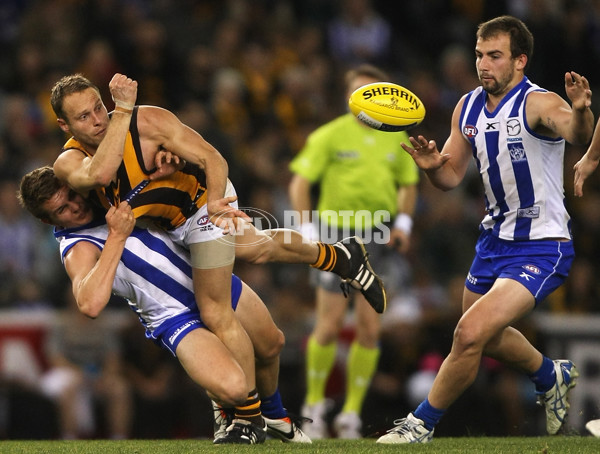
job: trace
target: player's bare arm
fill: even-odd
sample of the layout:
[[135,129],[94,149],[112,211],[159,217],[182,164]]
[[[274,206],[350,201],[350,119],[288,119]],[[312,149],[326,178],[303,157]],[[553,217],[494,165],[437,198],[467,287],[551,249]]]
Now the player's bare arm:
[[470,145],[463,136],[460,130],[459,123],[460,114],[464,100],[464,96],[456,106],[453,113],[450,135],[440,152],[434,140],[427,140],[424,136],[410,137],[412,147],[402,144],[403,148],[412,156],[418,166],[425,171],[432,184],[438,188],[445,191],[455,188],[463,179],[472,155]]
[[115,178],[117,170],[122,160],[125,139],[129,126],[131,115],[114,115],[108,126],[106,135],[92,158],[86,156],[79,150],[68,150],[60,154],[53,165],[56,175],[62,180],[67,182],[70,187],[81,193],[97,188],[107,186]]
[[583,145],[588,143],[594,130],[594,118],[591,109],[591,91],[587,79],[573,72],[566,72],[565,77],[565,89],[568,97],[571,102],[571,107],[561,96],[552,92],[533,92],[529,94],[526,105],[526,110],[529,126],[538,133],[551,137],[563,137],[567,142],[577,145]]
[[64,132],[73,134],[87,151],[92,154],[93,158],[84,157],[80,151],[71,150],[61,153],[53,165],[56,175],[74,189],[81,193],[85,193],[91,189],[106,186],[115,178],[117,170],[122,160],[125,140],[130,123],[134,105],[137,95],[137,82],[121,74],[114,74],[109,86],[114,100],[117,106],[113,114],[112,120],[108,123],[108,115],[97,91],[91,88],[81,93],[73,94],[67,97],[64,102],[65,119],[58,119],[58,124]]
[[583,197],[583,186],[586,179],[594,172],[598,165],[600,158],[593,158],[588,150],[584,156],[574,165],[574,195],[578,197]]
[[587,151],[582,157],[574,166],[574,194],[579,197],[583,196],[583,186],[585,181],[596,169],[600,161],[600,121],[596,125],[592,139]]
[[73,189],[85,196],[92,189],[99,186],[95,178],[90,178],[89,172],[89,168],[91,164],[91,158],[86,156],[80,151],[72,149],[63,152],[58,156],[53,165],[54,171],[57,177],[68,184]]
[[155,106],[140,106],[138,113],[138,128],[144,159],[147,165],[151,166],[156,154],[160,150],[167,150],[181,158],[202,168],[206,174],[207,188],[207,204],[208,212],[212,222],[221,227],[225,227],[224,217],[236,217],[234,208],[222,205],[223,198],[227,184],[228,166],[226,161],[219,152],[198,133],[183,123],[170,111]]
[[109,229],[109,233],[104,247],[101,252],[94,244],[84,241],[78,242],[67,254],[64,262],[67,273],[71,279],[73,291],[79,310],[84,314],[92,318],[97,317],[106,306],[111,296],[113,283],[121,256],[125,247],[125,243],[135,224],[134,216],[127,202],[123,202],[118,207],[111,207],[107,213],[106,218]]

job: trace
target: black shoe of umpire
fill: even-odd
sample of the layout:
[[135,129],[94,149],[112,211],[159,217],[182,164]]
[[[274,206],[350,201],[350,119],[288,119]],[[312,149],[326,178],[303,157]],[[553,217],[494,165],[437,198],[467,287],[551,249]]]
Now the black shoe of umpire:
[[361,291],[365,298],[377,313],[382,313],[386,310],[387,300],[385,289],[382,281],[372,268],[368,259],[368,254],[363,243],[359,237],[355,236],[343,239],[334,245],[343,250],[349,258],[350,266],[350,271],[347,278],[342,280],[341,287],[346,297],[349,292],[349,285]]

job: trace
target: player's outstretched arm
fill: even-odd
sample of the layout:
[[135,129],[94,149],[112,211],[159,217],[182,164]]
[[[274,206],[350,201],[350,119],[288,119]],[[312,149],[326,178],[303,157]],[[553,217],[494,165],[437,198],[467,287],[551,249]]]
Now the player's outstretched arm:
[[565,88],[568,96],[572,103],[571,105],[555,92],[534,91],[528,95],[526,106],[527,121],[530,127],[540,134],[551,137],[562,137],[568,142],[575,145],[584,145],[588,143],[594,130],[594,118],[591,109],[591,92],[587,79],[573,72],[567,72],[565,76]]
[[412,147],[402,144],[403,148],[412,156],[416,163],[427,175],[434,186],[445,191],[455,188],[463,180],[471,158],[471,147],[462,135],[459,125],[460,112],[464,101],[464,96],[456,106],[453,112],[450,135],[440,152],[438,148],[436,142],[421,136],[409,138]]
[[579,197],[583,196],[583,186],[585,181],[595,170],[597,168],[600,161],[600,120],[596,125],[592,139],[587,151],[583,156],[574,166],[574,194]]
[[588,80],[574,71],[570,71],[565,74],[565,90],[569,99],[571,100],[571,109],[572,111],[570,125],[571,138],[570,143],[582,145],[587,144],[590,140],[594,131],[594,118],[591,109],[591,101],[592,93]]

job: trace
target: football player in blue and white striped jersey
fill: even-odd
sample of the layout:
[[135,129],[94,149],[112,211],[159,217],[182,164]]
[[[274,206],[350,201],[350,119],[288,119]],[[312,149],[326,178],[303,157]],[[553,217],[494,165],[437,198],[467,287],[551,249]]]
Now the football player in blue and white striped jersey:
[[556,434],[563,426],[568,409],[567,394],[573,388],[578,372],[570,360],[551,360],[535,348],[512,324],[526,315],[565,281],[574,257],[569,215],[565,206],[563,181],[565,141],[580,145],[590,141],[594,128],[590,85],[586,78],[570,70],[564,75],[565,89],[570,104],[557,94],[540,88],[524,75],[533,51],[533,36],[522,21],[510,16],[501,16],[481,24],[478,29],[475,51],[476,66],[481,86],[460,98],[452,117],[450,135],[440,152],[434,141],[421,136],[410,138],[411,146],[402,145],[437,188],[446,191],[457,187],[463,180],[473,156],[485,191],[486,215],[482,221],[474,259],[465,282],[462,306],[463,314],[456,327],[451,351],[444,361],[427,397],[416,409],[377,441],[381,443],[422,443],[431,441],[434,428],[447,409],[474,381],[483,355],[492,357],[527,374],[534,384],[539,401],[546,411],[546,429],[549,434]]
[[[110,208],[104,217],[95,212],[86,200],[56,177],[51,167],[45,166],[23,176],[18,196],[23,206],[42,221],[56,226],[55,235],[60,244],[61,259],[72,282],[73,291],[79,310],[93,319],[103,311],[113,293],[126,299],[146,330],[146,336],[176,356],[190,377],[208,392],[211,398],[226,406],[236,407],[225,435],[214,442],[253,444],[263,442],[268,430],[288,442],[310,442],[283,408],[278,389],[279,354],[284,344],[284,335],[276,326],[261,298],[236,276],[232,274],[232,307],[253,343],[256,359],[256,377],[247,377],[229,350],[204,324],[195,301],[189,251],[174,243],[166,232],[158,228],[140,228],[135,226],[135,219],[128,202]],[[256,387],[265,404],[256,395],[256,408],[247,406],[247,386]]]

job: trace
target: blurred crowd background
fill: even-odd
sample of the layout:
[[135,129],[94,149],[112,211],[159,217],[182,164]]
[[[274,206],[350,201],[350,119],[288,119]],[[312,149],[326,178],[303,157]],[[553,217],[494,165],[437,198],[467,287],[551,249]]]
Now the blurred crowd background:
[[[57,126],[49,101],[51,85],[65,74],[81,72],[101,88],[108,110],[113,108],[107,84],[117,71],[139,81],[138,104],[153,104],[170,109],[226,156],[241,205],[265,210],[281,221],[289,204],[287,190],[290,174],[287,166],[312,130],[346,111],[343,72],[359,63],[370,62],[392,74],[392,80],[413,90],[428,109],[425,121],[412,132],[443,144],[449,132],[451,113],[461,95],[478,86],[474,57],[475,33],[478,23],[507,12],[524,20],[535,36],[535,51],[527,75],[536,83],[564,96],[564,73],[573,70],[587,77],[594,93],[592,108],[597,119],[600,107],[600,0],[436,0],[396,2],[363,0],[2,0],[0,7],[0,314],[0,338],[12,325],[2,313],[22,314],[21,319],[38,320],[46,327],[39,336],[40,373],[7,372],[0,376],[0,437],[61,437],[54,416],[58,404],[38,389],[60,351],[61,332],[55,336],[47,320],[67,316],[74,306],[52,231],[19,207],[15,194],[21,176],[33,168],[53,162],[66,138]],[[420,401],[451,342],[452,331],[460,312],[461,293],[484,209],[478,174],[472,170],[459,188],[445,194],[432,187],[423,175],[410,254],[391,265],[378,264],[394,297],[384,318],[381,361],[363,412],[365,436],[387,428]],[[86,333],[102,329],[96,345],[75,345],[84,365],[100,376],[107,354],[116,357],[120,387],[94,387],[93,414],[86,436],[174,437],[211,435],[211,411],[205,396],[189,382],[177,363],[144,338],[142,328],[121,301],[109,305],[120,323],[78,320]],[[306,267],[295,265],[253,266],[237,263],[236,272],[260,294],[288,339],[282,357],[280,388],[287,409],[298,414],[304,391],[303,347],[311,327],[314,304]],[[542,434],[541,409],[534,410],[533,386],[493,362],[486,362],[474,387],[452,409],[436,431],[442,435],[489,434]],[[590,314],[600,312],[600,240],[600,171],[587,180],[583,198],[573,198],[573,166],[587,148],[567,145],[565,176],[567,206],[571,212],[577,257],[566,285],[544,303],[537,311]],[[126,433],[113,433],[114,419],[102,417],[112,400],[131,403]],[[338,405],[343,379],[334,373],[329,387],[332,409]],[[520,327],[535,340],[535,326],[527,321]],[[353,337],[350,322],[344,336]]]

